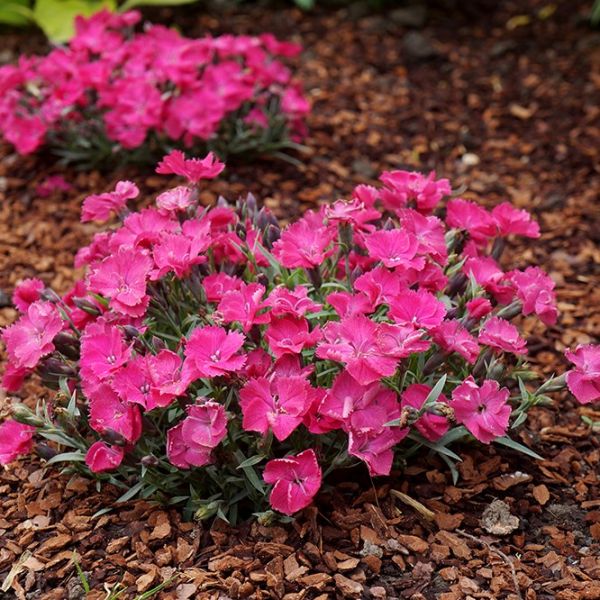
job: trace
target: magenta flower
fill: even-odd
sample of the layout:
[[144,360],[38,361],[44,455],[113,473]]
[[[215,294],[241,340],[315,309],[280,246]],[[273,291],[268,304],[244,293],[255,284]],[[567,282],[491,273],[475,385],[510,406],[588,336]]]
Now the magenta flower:
[[220,317],[224,323],[239,322],[242,326],[244,332],[248,332],[254,324],[264,324],[269,322],[269,315],[265,312],[261,312],[267,308],[266,304],[262,299],[265,292],[265,287],[259,284],[252,283],[250,284],[243,284],[239,290],[230,291],[225,293],[218,305],[217,310]]
[[154,244],[159,242],[165,234],[179,232],[180,226],[177,221],[153,208],[149,207],[137,212],[132,213],[126,217],[121,228],[115,231],[110,238],[109,243],[109,250],[113,255],[121,251],[127,252],[129,248],[140,249],[147,249]]
[[167,455],[170,462],[177,467],[183,469],[188,469],[191,467],[201,467],[212,463],[212,448],[198,445],[190,446],[183,435],[183,421],[167,431]]
[[447,261],[448,253],[445,240],[445,227],[443,222],[438,218],[434,216],[425,216],[414,210],[410,209],[401,209],[397,213],[403,228],[414,236],[418,244],[417,255],[428,255],[440,264],[445,265]]
[[310,331],[308,321],[301,317],[286,316],[272,320],[265,334],[265,338],[273,355],[278,358],[285,354],[299,354],[305,348],[313,346],[321,339],[321,332],[318,327]]
[[139,195],[139,190],[135,184],[129,181],[119,181],[114,191],[101,194],[96,194],[88,196],[84,201],[82,206],[81,219],[82,222],[95,221],[106,221],[110,216],[112,212],[119,212],[125,207],[127,200],[135,198]]
[[89,289],[110,299],[110,307],[119,313],[133,317],[143,316],[149,303],[149,298],[146,293],[146,284],[153,266],[153,260],[144,253],[128,250],[121,250],[117,254],[108,257],[94,267],[89,277]]
[[238,353],[245,341],[244,335],[237,332],[228,332],[222,328],[214,326],[208,326],[195,329],[186,344],[185,353],[185,359],[182,373],[183,379],[187,378],[191,381],[201,378],[209,378],[216,377],[239,371],[244,365],[246,359],[244,355]]
[[411,325],[417,328],[431,329],[441,324],[446,314],[446,310],[445,305],[432,294],[425,290],[421,290],[415,291],[408,289],[400,292],[393,300],[390,305],[389,316],[397,323],[403,325]]
[[368,297],[371,302],[373,309],[377,306],[384,304],[392,305],[394,299],[401,291],[407,287],[402,281],[397,272],[390,271],[384,267],[376,267],[357,278],[354,284],[355,290],[362,292]]
[[202,281],[206,296],[208,302],[216,303],[220,301],[227,292],[242,289],[243,281],[239,278],[230,276],[224,273],[216,273],[206,276]]
[[273,289],[264,304],[271,308],[271,316],[278,317],[289,315],[297,317],[302,317],[308,313],[313,313],[321,310],[322,305],[313,301],[308,295],[307,288],[303,286],[299,286],[291,290],[281,286]]
[[520,337],[518,329],[512,324],[504,319],[497,317],[491,317],[484,324],[479,333],[478,339],[480,343],[502,351],[517,354],[527,354],[526,341]]
[[7,465],[19,456],[26,454],[32,449],[32,439],[35,432],[35,428],[18,422],[12,419],[8,419],[0,425],[0,465]]
[[453,390],[450,405],[453,410],[457,422],[465,425],[475,438],[484,443],[488,444],[498,437],[505,436],[509,421],[511,413],[511,407],[507,402],[509,395],[509,390],[505,388],[500,389],[498,382],[491,380],[485,380],[480,388],[476,383],[471,375]]
[[264,436],[270,430],[280,442],[285,440],[301,423],[313,400],[313,392],[311,386],[304,378],[297,376],[277,376],[270,381],[263,377],[249,380],[247,384],[240,390],[240,405],[243,416],[243,428],[248,431],[255,431]]
[[159,209],[169,212],[182,212],[194,204],[194,196],[192,188],[185,186],[179,186],[161,193],[156,199],[156,203]]
[[21,367],[17,367],[9,362],[5,366],[3,376],[2,374],[1,387],[8,392],[16,392],[20,390],[26,377],[32,372],[32,369]]
[[157,355],[147,357],[148,367],[151,382],[149,404],[146,408],[150,410],[155,407],[167,407],[176,397],[184,394],[189,384],[189,382],[183,378],[182,371],[183,362],[180,356],[174,352],[165,349],[160,351]]
[[53,175],[48,177],[38,185],[35,187],[35,194],[41,198],[47,198],[58,192],[67,192],[74,188],[62,175]]
[[579,345],[575,351],[567,350],[565,353],[566,358],[575,365],[575,368],[566,373],[566,381],[570,391],[581,404],[586,404],[597,401],[600,397],[600,346],[594,345]]
[[36,367],[41,358],[53,352],[55,348],[52,342],[55,336],[63,329],[64,323],[57,309],[51,302],[37,301],[28,306],[26,313],[15,323],[2,331],[2,337],[6,345],[8,355],[12,364],[16,368],[25,368],[32,369]]
[[125,365],[115,372],[111,386],[117,393],[122,400],[126,402],[139,404],[146,410],[151,410],[154,406],[151,397],[151,389],[152,383],[150,370],[147,357],[143,356],[136,356]]
[[418,244],[414,236],[403,229],[388,230],[379,230],[365,237],[365,243],[370,257],[379,260],[388,268],[395,268],[399,267],[403,269],[412,268],[420,269],[424,266],[424,262],[423,258],[415,258],[418,248]]
[[393,447],[399,443],[409,432],[408,428],[404,429],[394,428],[388,427],[377,433],[370,431],[365,432],[353,431],[349,434],[348,454],[355,456],[365,462],[368,468],[370,475],[374,476],[381,475],[389,475],[392,465],[394,456]]
[[151,279],[156,280],[160,279],[169,272],[173,271],[178,278],[183,278],[189,274],[193,266],[201,264],[207,261],[205,256],[199,255],[208,248],[208,239],[205,244],[199,237],[194,239],[180,234],[166,234],[153,249],[153,254],[154,262],[157,268],[151,275]]
[[81,348],[80,367],[83,381],[89,380],[100,382],[111,376],[130,359],[131,347],[125,344],[121,330],[114,326],[101,322],[88,324],[81,338]]
[[212,152],[209,152],[205,158],[201,159],[196,158],[186,159],[184,153],[178,150],[174,150],[164,157],[156,169],[156,172],[160,174],[175,174],[185,177],[190,183],[195,184],[204,179],[212,179],[218,176],[222,172],[225,167],[224,163],[220,162]]
[[522,311],[525,316],[534,313],[547,325],[552,325],[556,323],[558,315],[556,303],[556,296],[554,292],[555,282],[543,271],[537,267],[530,267],[522,271],[514,271],[509,274],[512,282],[516,288],[516,295],[523,304]]
[[368,233],[375,230],[375,225],[369,224],[370,221],[381,219],[381,213],[376,209],[365,206],[365,204],[356,198],[350,201],[338,200],[326,208],[326,216],[329,222],[334,223],[343,223],[352,226],[354,230]]
[[469,316],[474,319],[480,319],[490,313],[493,309],[491,302],[486,298],[478,297],[471,300],[466,303],[465,307]]
[[182,422],[181,434],[187,446],[191,448],[200,447],[211,449],[215,449],[227,434],[227,416],[224,407],[218,403],[201,398],[201,403],[187,407],[187,416]]
[[138,407],[121,401],[117,394],[106,383],[101,383],[90,395],[88,391],[90,426],[100,434],[105,434],[110,431],[116,433],[130,443],[134,443],[140,438],[142,431],[141,415]]
[[374,312],[375,308],[369,298],[364,293],[352,294],[348,292],[333,292],[326,297],[327,303],[331,305],[339,316],[343,319],[357,315],[365,315]]
[[510,202],[503,202],[492,209],[492,216],[496,222],[500,236],[505,237],[512,234],[516,235],[520,235],[531,238],[540,238],[540,232],[539,226],[532,218],[529,212],[515,208]]
[[391,355],[378,345],[378,336],[379,328],[377,324],[361,314],[345,319],[340,322],[329,322],[323,330],[324,340],[318,345],[316,353],[318,357],[344,363],[351,376],[361,385],[367,385],[384,377],[393,375],[397,369],[398,359],[395,355]]
[[446,222],[448,226],[467,231],[475,242],[485,242],[496,235],[496,222],[490,213],[480,206],[472,202],[462,199],[454,199],[448,202]]
[[433,341],[447,352],[456,352],[465,358],[469,363],[474,364],[479,354],[480,349],[476,339],[456,320],[447,320],[432,331]]
[[[430,412],[426,412],[415,422],[415,426],[423,437],[431,441],[436,441],[445,435],[449,428],[449,424],[447,420],[444,416],[434,414]],[[408,406],[420,410],[432,389],[431,387],[423,384],[412,384],[405,389],[401,396],[401,407]],[[438,398],[436,402],[441,403],[448,403],[447,399],[442,393]]]
[[377,382],[372,383],[366,386],[358,385],[355,379],[344,370],[335,379],[331,388],[326,394],[318,409],[319,413],[338,422],[345,431],[368,432],[381,432],[385,424],[400,416],[400,406],[394,392]]
[[293,268],[302,267],[310,269],[321,265],[325,259],[333,254],[334,248],[330,247],[337,234],[336,228],[322,226],[316,227],[312,225],[305,217],[286,228],[273,247],[273,255],[285,268]]
[[272,358],[270,354],[261,348],[257,348],[248,352],[246,362],[242,372],[243,377],[249,379],[263,377],[269,372],[272,366]]
[[85,463],[93,473],[97,473],[114,470],[119,467],[125,455],[124,447],[115,445],[111,446],[102,441],[98,441],[91,445],[86,454],[85,459]]
[[273,459],[266,464],[263,474],[263,478],[265,482],[274,486],[271,492],[269,500],[272,508],[286,515],[291,515],[308,506],[312,501],[321,486],[322,474],[314,450],[308,449],[295,456],[291,455],[278,459]]
[[29,278],[22,281],[16,286],[12,297],[12,301],[16,308],[22,313],[26,312],[31,304],[39,300],[46,285],[40,280],[36,278]]
[[386,209],[393,212],[406,206],[409,202],[414,201],[418,210],[427,213],[433,211],[443,197],[450,195],[451,191],[449,180],[445,179],[436,180],[434,171],[425,176],[419,172],[399,171],[383,172],[379,179],[387,186],[381,192],[382,200]]
[[500,268],[495,260],[490,257],[469,257],[463,267],[463,272],[468,276],[473,278],[477,284],[481,286],[503,304],[509,304],[514,296],[514,288],[510,284],[506,275]]

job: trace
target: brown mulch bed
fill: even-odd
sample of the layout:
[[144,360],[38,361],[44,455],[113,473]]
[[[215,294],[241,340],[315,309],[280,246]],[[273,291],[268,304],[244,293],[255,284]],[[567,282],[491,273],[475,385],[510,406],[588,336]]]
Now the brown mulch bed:
[[[117,496],[107,489],[97,493],[94,482],[60,477],[36,459],[23,460],[0,473],[0,598],[105,598],[118,582],[127,589],[120,598],[133,598],[166,580],[171,582],[155,597],[174,599],[199,598],[421,598],[451,600],[466,598],[559,599],[600,599],[600,439],[580,420],[583,414],[600,421],[600,413],[564,397],[553,408],[536,409],[520,437],[546,458],[540,463],[497,448],[465,448],[460,481],[454,486],[447,468],[434,457],[420,456],[403,472],[370,486],[355,476],[339,477],[293,525],[248,523],[238,528],[183,522],[177,512],[136,500],[94,517]],[[469,189],[464,195],[494,204],[506,199],[534,211],[544,232],[539,242],[514,246],[510,258],[520,266],[536,262],[556,279],[562,316],[557,326],[546,329],[527,321],[532,364],[546,374],[566,369],[561,356],[564,347],[600,339],[600,32],[592,30],[586,20],[591,1],[470,2],[466,13],[431,3],[426,24],[411,30],[397,11],[364,15],[357,8],[305,15],[294,9],[268,10],[249,6],[224,16],[207,16],[188,8],[177,11],[175,20],[187,34],[268,31],[301,41],[306,49],[297,66],[314,104],[303,168],[272,161],[234,165],[204,193],[205,202],[252,191],[282,218],[335,199],[390,168],[432,169]],[[46,157],[19,159],[7,147],[0,149],[0,289],[7,295],[19,279],[36,275],[63,292],[73,280],[72,257],[95,229],[78,223],[79,206],[85,194],[108,189],[121,175],[133,179],[152,195],[171,184],[166,178],[130,171],[105,175],[63,171]],[[35,186],[59,172],[75,187],[72,192],[39,199]],[[3,58],[19,49],[41,46],[35,39],[6,36]],[[0,295],[0,326],[12,321],[16,313]],[[86,595],[74,562],[74,555],[92,591]],[[31,382],[23,395],[32,398],[40,390]],[[0,397],[0,413],[9,403]]]

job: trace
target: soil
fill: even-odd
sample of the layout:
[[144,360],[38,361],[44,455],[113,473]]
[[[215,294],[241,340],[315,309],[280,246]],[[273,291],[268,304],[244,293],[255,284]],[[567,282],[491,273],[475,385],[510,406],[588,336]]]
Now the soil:
[[[600,422],[600,409],[579,406],[565,395],[552,407],[535,409],[519,438],[545,458],[538,462],[496,447],[463,448],[459,483],[453,484],[446,465],[425,454],[397,475],[365,485],[346,480],[331,486],[291,525],[250,522],[238,527],[182,522],[178,513],[140,500],[116,506],[109,488],[97,493],[94,482],[60,476],[34,458],[24,459],[0,473],[0,598],[106,598],[122,586],[121,598],[133,598],[166,582],[154,597],[167,599],[212,598],[402,598],[454,600],[465,598],[567,600],[600,598],[600,439],[582,419],[583,415]],[[271,159],[233,165],[203,193],[203,202],[253,192],[282,219],[344,196],[358,183],[372,182],[383,169],[405,168],[434,171],[468,190],[463,195],[492,205],[507,199],[534,212],[544,233],[538,242],[514,245],[509,253],[512,266],[540,265],[556,280],[561,320],[547,329],[530,320],[525,322],[533,366],[545,374],[565,371],[563,348],[600,339],[600,32],[589,25],[590,1],[506,1],[500,2],[429,2],[426,9],[401,6],[376,14],[355,3],[348,8],[306,14],[296,9],[243,5],[229,12],[206,12],[200,8],[155,11],[155,17],[177,24],[187,35],[272,32],[301,42],[306,50],[294,65],[314,104],[301,167]],[[17,316],[8,299],[16,281],[34,275],[63,292],[78,274],[72,268],[73,255],[94,233],[94,226],[79,224],[80,201],[89,193],[108,190],[119,178],[132,179],[150,196],[174,184],[169,178],[141,172],[81,173],[60,167],[48,156],[18,157],[5,145],[0,155],[0,326]],[[18,51],[41,51],[44,40],[31,35],[4,35],[0,58],[11,61]],[[39,184],[60,173],[73,188],[41,198]],[[32,400],[40,390],[33,381],[22,394]],[[0,397],[0,413],[10,401]]]

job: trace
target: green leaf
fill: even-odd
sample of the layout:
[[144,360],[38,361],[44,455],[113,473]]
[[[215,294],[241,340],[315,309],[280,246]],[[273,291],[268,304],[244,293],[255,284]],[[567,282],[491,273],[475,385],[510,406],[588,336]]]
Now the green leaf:
[[33,12],[33,17],[36,23],[44,32],[49,39],[56,43],[61,43],[69,40],[74,35],[74,20],[77,15],[90,16],[104,8],[111,10],[115,10],[115,0],[36,0]]
[[54,464],[62,462],[83,462],[85,459],[85,455],[80,451],[76,451],[72,452],[66,452],[58,454],[49,459],[46,463],[48,465]]
[[178,5],[191,4],[198,0],[127,0],[118,8],[119,12],[124,12],[140,6],[174,6]]
[[13,26],[26,26],[32,22],[33,18],[33,14],[29,6],[31,0],[5,0],[0,8],[0,24],[3,24]]
[[244,469],[244,468],[253,466],[264,460],[265,457],[260,455],[255,455],[245,460],[236,467],[238,469]]
[[313,9],[315,5],[315,1],[313,0],[295,0],[295,4],[301,9],[306,11],[311,10]]
[[438,381],[429,393],[423,404],[424,406],[428,406],[432,404],[437,401],[443,390],[446,382],[447,376],[445,373]]
[[129,490],[119,497],[116,502],[121,503],[125,502],[133,498],[142,490],[144,486],[144,482],[140,481],[129,489]]
[[537,460],[544,460],[541,456],[522,444],[506,436],[494,439],[494,443],[500,444],[510,448],[533,458]]

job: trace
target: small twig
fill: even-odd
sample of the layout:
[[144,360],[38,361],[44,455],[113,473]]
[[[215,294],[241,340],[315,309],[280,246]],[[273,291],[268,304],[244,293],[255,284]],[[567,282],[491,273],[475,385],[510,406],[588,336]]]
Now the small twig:
[[500,550],[494,547],[489,543],[460,529],[455,529],[456,533],[487,548],[487,550],[496,554],[508,565],[510,570],[514,588],[519,600],[523,600],[523,597],[521,593],[517,578],[517,574],[513,562],[510,557]]
[[394,489],[389,492],[401,501],[414,509],[418,512],[425,518],[430,521],[433,521],[435,517],[435,513],[425,506],[420,502],[416,500],[404,493]]

